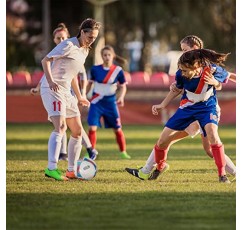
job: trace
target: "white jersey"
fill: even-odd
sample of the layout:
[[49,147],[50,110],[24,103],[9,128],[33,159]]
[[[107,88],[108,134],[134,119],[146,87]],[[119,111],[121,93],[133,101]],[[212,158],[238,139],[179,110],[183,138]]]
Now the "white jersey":
[[[87,48],[80,47],[77,37],[72,37],[72,38],[65,40],[56,46],[47,56],[49,58],[53,58],[53,62],[51,66],[51,71],[53,79],[60,87],[63,90],[70,90],[71,86],[71,82],[74,77],[77,76],[81,69],[89,52]],[[44,88],[49,87],[46,77],[44,77],[42,81],[41,88]]]

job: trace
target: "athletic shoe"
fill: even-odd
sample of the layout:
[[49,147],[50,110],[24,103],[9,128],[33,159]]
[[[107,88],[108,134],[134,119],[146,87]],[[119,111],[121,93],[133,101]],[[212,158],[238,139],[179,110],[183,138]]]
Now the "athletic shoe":
[[148,180],[148,179],[150,175],[151,174],[145,174],[139,169],[137,169],[125,168],[126,171],[132,175],[142,180]]
[[92,148],[91,146],[90,148],[86,148],[86,149],[88,153],[89,154],[87,154],[84,156],[93,160],[96,160],[98,153],[98,151],[97,150]]
[[75,174],[74,171],[70,171],[66,170],[66,177],[70,179],[78,179]]
[[224,176],[219,176],[219,182],[224,183],[231,183],[227,177],[226,175],[222,175]]
[[165,163],[161,169],[161,170],[156,169],[153,171],[152,172],[149,178],[147,179],[150,180],[155,180],[162,174],[169,170],[170,167],[169,164]]
[[59,161],[60,160],[68,161],[68,157],[67,153],[60,153],[59,157]]
[[47,168],[45,170],[45,176],[52,178],[54,178],[56,180],[62,181],[66,181],[69,179],[66,177],[61,175],[61,173],[58,169],[50,170]]
[[121,152],[120,155],[121,159],[131,159],[131,156],[126,153],[128,152]]

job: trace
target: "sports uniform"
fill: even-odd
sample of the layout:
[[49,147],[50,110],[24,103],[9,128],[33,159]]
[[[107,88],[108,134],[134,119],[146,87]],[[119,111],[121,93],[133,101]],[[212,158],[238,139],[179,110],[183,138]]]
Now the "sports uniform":
[[101,127],[101,123],[100,120],[103,116],[105,128],[112,128],[117,129],[121,127],[121,124],[119,112],[116,102],[116,97],[117,83],[123,84],[127,81],[125,81],[124,73],[121,67],[113,64],[110,68],[106,68],[101,65],[93,66],[91,69],[91,76],[90,81],[93,81],[94,83],[93,95],[90,101],[91,103],[88,115],[88,126],[96,126]]
[[40,94],[45,108],[47,111],[49,117],[54,116],[63,116],[67,118],[75,117],[80,115],[78,107],[76,98],[71,94],[71,82],[74,77],[78,74],[81,65],[83,65],[88,54],[88,49],[79,46],[78,38],[74,37],[69,39],[65,40],[56,46],[47,56],[49,58],[53,58],[53,62],[51,66],[51,71],[53,79],[59,86],[59,90],[56,92],[50,89],[46,77],[43,77]]
[[[182,76],[181,71],[182,70],[178,70],[176,74],[176,87],[180,89],[185,89],[181,99],[180,105],[178,109],[174,115],[169,119],[165,126],[171,129],[176,130],[185,130],[189,125],[195,121],[198,121],[203,131],[206,124],[211,123],[218,125],[219,115],[216,106],[217,104],[216,91],[215,87],[212,86],[205,83],[204,82],[202,73],[198,76],[193,77],[192,79],[188,79]],[[211,71],[215,79],[220,82],[224,82],[228,79],[229,73],[224,69],[222,67],[213,65],[211,68]],[[204,131],[204,137],[206,134]]]

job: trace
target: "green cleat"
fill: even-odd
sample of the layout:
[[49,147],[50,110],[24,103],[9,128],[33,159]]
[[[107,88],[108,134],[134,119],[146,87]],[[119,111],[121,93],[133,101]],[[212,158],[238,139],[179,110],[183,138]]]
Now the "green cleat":
[[151,174],[145,174],[140,170],[142,169],[137,169],[125,168],[126,171],[132,175],[142,180],[148,180],[148,179],[150,175]]
[[45,170],[45,176],[52,178],[56,180],[62,181],[66,181],[69,179],[66,177],[61,175],[61,173],[58,169],[50,170],[47,168]]
[[121,159],[131,159],[131,156],[126,153],[128,152],[122,152],[120,153]]

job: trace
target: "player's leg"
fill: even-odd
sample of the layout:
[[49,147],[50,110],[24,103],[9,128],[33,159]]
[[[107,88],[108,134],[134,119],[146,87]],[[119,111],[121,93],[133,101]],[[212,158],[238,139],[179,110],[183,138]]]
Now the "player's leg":
[[[230,158],[225,154],[224,156],[225,158],[226,163],[225,170],[230,174],[234,176],[236,175],[236,167]],[[201,138],[202,136],[202,141],[203,147],[205,151],[209,157],[213,158],[212,150],[210,144],[209,140],[208,140],[207,136],[205,137],[202,133]]]
[[77,117],[67,118],[66,121],[67,125],[69,128],[71,132],[71,133],[68,144],[68,168],[66,172],[66,176],[71,179],[75,179],[76,177],[74,173],[74,170],[76,166],[77,160],[79,159],[82,147],[82,135],[81,137],[82,126],[80,118],[80,116],[75,116]]
[[83,127],[82,130],[82,143],[83,145],[86,149],[88,153],[88,157],[92,159],[93,160],[95,160],[97,156],[98,153],[96,149],[93,148],[89,138],[87,134],[84,129]]
[[226,172],[225,168],[226,164],[225,155],[224,146],[222,143],[218,134],[218,128],[217,124],[211,123],[209,123],[205,125],[205,130],[207,134],[208,139],[211,145],[211,149],[213,157],[214,157],[215,163],[218,169],[218,173],[219,179],[220,182],[229,183],[230,183],[227,177],[226,176]]
[[52,115],[51,120],[54,126],[54,130],[51,134],[49,138],[48,145],[48,167],[45,171],[45,175],[49,177],[51,177],[57,180],[67,180],[67,178],[61,175],[60,171],[57,168],[57,164],[58,162],[61,145],[61,141],[63,137],[63,135],[66,131],[67,128],[65,120],[65,117],[61,116],[53,116]]
[[62,138],[61,143],[61,147],[59,156],[59,160],[63,160],[68,161],[67,148],[67,136],[66,132],[65,132]]
[[101,127],[101,123],[100,120],[102,115],[100,106],[97,102],[96,104],[91,104],[89,109],[87,121],[88,122],[89,130],[88,136],[92,146],[92,148],[96,149],[95,148],[97,141],[97,127]]
[[127,154],[129,153],[126,152],[126,140],[122,129],[120,128],[116,129],[113,129],[116,137],[116,141],[118,145],[120,151],[120,155],[122,159],[131,159],[131,156]]
[[44,106],[48,114],[49,120],[51,120],[54,126],[54,130],[51,134],[49,138],[48,145],[48,168],[45,169],[45,175],[49,177],[53,178],[57,180],[67,180],[66,176],[62,176],[60,172],[57,168],[57,164],[58,162],[61,145],[61,141],[64,133],[66,132],[66,128],[67,128],[65,120],[66,112],[66,105],[64,97],[62,96],[60,92],[55,92],[51,90],[48,88],[45,88],[41,89],[41,98]]
[[169,166],[168,166],[166,162],[168,150],[171,143],[178,135],[178,131],[173,130],[167,127],[165,127],[162,132],[157,142],[152,151],[150,161],[154,159],[155,159],[156,167],[157,167],[154,171],[156,172],[153,174],[158,174],[157,176],[155,175],[155,178],[150,178],[152,174],[151,173],[150,169],[152,168],[152,164],[150,168],[144,167],[137,169],[126,168],[126,171],[132,175],[137,177],[142,180],[152,179],[156,179],[164,169],[164,168],[168,169]]

